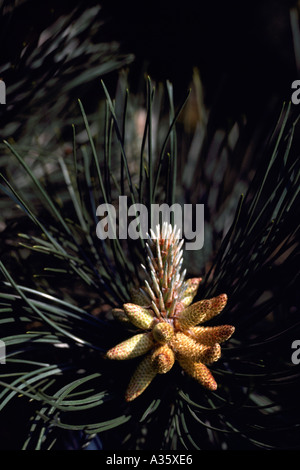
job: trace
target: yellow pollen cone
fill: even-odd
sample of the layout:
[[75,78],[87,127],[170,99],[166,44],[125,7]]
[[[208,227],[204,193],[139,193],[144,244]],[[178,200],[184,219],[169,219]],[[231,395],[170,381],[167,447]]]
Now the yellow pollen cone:
[[127,303],[123,305],[124,310],[130,321],[133,324],[137,327],[141,329],[149,329],[153,323],[154,317],[152,310],[148,309],[145,308],[132,303]]
[[210,346],[206,346],[196,342],[194,339],[186,335],[182,332],[177,332],[174,337],[170,344],[170,345],[175,352],[176,356],[189,358],[194,361],[201,361],[203,357],[207,357],[205,355],[210,348]]
[[151,356],[153,368],[160,374],[162,374],[166,373],[171,369],[174,364],[175,360],[175,357],[173,352],[168,345],[164,345],[160,346],[153,351]]
[[187,358],[179,359],[179,363],[181,366],[187,373],[189,375],[206,388],[212,391],[217,389],[217,384],[211,372],[205,365],[200,362],[194,362]]
[[212,363],[217,361],[221,356],[221,347],[219,343],[215,343],[214,345],[210,346],[203,346],[206,348],[199,359],[203,364],[212,364]]
[[154,338],[157,342],[162,343],[166,343],[170,341],[174,335],[174,331],[173,327],[170,323],[166,322],[159,322],[153,327],[152,332]]
[[189,334],[197,341],[203,344],[210,345],[217,343],[221,343],[229,339],[235,331],[235,327],[231,325],[219,325],[221,326],[205,327],[199,326],[193,327],[189,329]]
[[143,294],[140,289],[135,288],[131,288],[130,291],[129,291],[132,302],[133,303],[140,306],[144,306],[144,307],[148,304],[146,294]]
[[204,299],[189,306],[179,313],[176,320],[176,327],[182,330],[186,330],[191,327],[196,325],[204,320],[209,312],[211,307],[211,300],[207,299]]
[[198,322],[201,323],[205,321],[208,321],[217,315],[223,310],[227,303],[228,298],[226,294],[220,294],[220,295],[211,299],[210,298],[211,303],[211,307],[205,318],[201,321]]
[[180,298],[180,303],[185,307],[189,306],[192,302],[197,293],[198,288],[202,278],[200,277],[196,278],[192,278],[187,280],[186,283],[186,289],[181,299]]
[[152,338],[149,334],[145,333],[141,333],[134,336],[120,343],[114,347],[109,350],[106,354],[107,359],[122,360],[131,359],[142,355],[149,351],[154,345]]
[[126,391],[125,398],[128,402],[133,400],[143,393],[145,389],[146,389],[157,374],[153,367],[151,355],[147,355],[140,363],[137,367],[129,383],[128,387]]
[[194,294],[190,294],[192,295],[184,296],[182,297],[180,301],[180,304],[185,308],[189,306],[192,302],[194,298]]
[[200,277],[194,277],[196,278],[191,278],[186,281],[186,289],[184,293],[184,297],[185,296],[193,294],[196,294],[197,291],[200,283],[202,280],[202,278]]
[[115,308],[111,311],[114,318],[114,319],[124,323],[130,323],[130,322],[128,318],[123,309],[117,308]]

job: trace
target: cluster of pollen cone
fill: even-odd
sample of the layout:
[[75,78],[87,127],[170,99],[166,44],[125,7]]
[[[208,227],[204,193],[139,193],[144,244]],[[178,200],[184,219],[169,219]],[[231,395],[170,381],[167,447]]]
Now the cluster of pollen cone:
[[230,338],[234,331],[234,326],[226,325],[205,327],[199,325],[211,319],[221,312],[227,303],[227,294],[222,294],[210,299],[205,299],[192,304],[202,278],[192,278],[184,281],[186,271],[181,272],[183,257],[182,245],[184,241],[179,239],[179,232],[169,224],[164,223],[161,229],[158,225],[155,233],[151,230],[146,244],[148,269],[142,265],[147,277],[143,287],[131,291],[132,303],[123,304],[123,309],[113,309],[113,315],[121,321],[129,322],[138,328],[137,334],[111,348],[106,354],[107,359],[120,360],[126,360],[142,356],[141,361],[132,376],[127,389],[125,399],[131,401],[138,397],[148,386],[157,374],[164,374],[170,371],[176,360],[185,372],[209,390],[217,389],[217,384],[207,365],[211,364],[219,359],[221,355],[221,349],[220,344]]

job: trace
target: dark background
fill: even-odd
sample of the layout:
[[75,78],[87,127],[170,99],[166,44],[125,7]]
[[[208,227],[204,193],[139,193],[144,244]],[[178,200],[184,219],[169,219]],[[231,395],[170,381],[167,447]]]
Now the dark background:
[[197,2],[189,0],[184,2],[155,1],[148,5],[141,2],[120,2],[112,0],[104,3],[104,10],[110,19],[106,29],[107,37],[119,39],[123,50],[133,52],[136,57],[136,67],[131,74],[136,81],[136,71],[146,64],[148,73],[155,78],[163,80],[168,79],[176,84],[175,89],[188,86],[193,66],[199,67],[205,90],[206,101],[209,106],[222,93],[220,104],[222,114],[245,112],[254,113],[262,106],[267,105],[272,98],[279,96],[285,99],[289,97],[291,81],[297,76],[296,63],[290,17],[290,8],[296,5],[296,1],[266,0],[258,2],[219,1],[205,2]]
[[[83,2],[50,1],[42,2],[32,0],[21,3],[17,8],[12,9],[13,2],[3,2],[0,29],[1,49],[0,56],[0,74],[9,87],[22,77],[29,78],[24,58],[20,56],[25,43],[27,48],[25,56],[29,57],[36,47],[40,33],[62,15],[69,14],[73,9],[77,9],[76,18],[89,8],[100,4],[101,8],[95,19],[100,19],[101,25],[91,36],[92,43],[116,41],[120,44],[120,53],[133,54],[135,59],[130,69],[131,88],[133,92],[140,88],[146,72],[155,80],[170,80],[174,85],[175,93],[181,98],[191,79],[193,67],[198,67],[205,92],[205,103],[209,107],[217,101],[219,121],[245,113],[250,116],[256,116],[275,103],[290,99],[292,81],[298,77],[294,43],[299,40],[291,28],[291,8],[296,9],[297,1],[267,0],[256,2],[219,1],[201,2],[187,0],[183,2],[159,1],[155,0],[148,3],[133,1],[104,0],[99,2],[91,0]],[[31,82],[46,68],[51,69],[53,64],[49,58],[40,68],[31,71]],[[7,61],[11,61],[12,69],[1,72],[1,68]],[[79,58],[75,61],[84,69],[89,65]],[[110,78],[114,85],[115,74]],[[70,100],[74,98],[70,91]]]
[[[129,85],[132,93],[137,94],[145,88],[145,74],[149,74],[154,81],[170,80],[174,85],[175,105],[181,102],[191,82],[194,66],[199,70],[204,92],[205,106],[214,113],[214,130],[219,127],[229,128],[231,122],[246,116],[251,139],[251,132],[262,119],[270,120],[266,131],[273,129],[283,102],[291,98],[291,83],[299,77],[299,21],[295,1],[265,0],[259,2],[215,1],[200,2],[188,0],[183,2],[159,1],[144,2],[108,0],[96,1],[44,1],[33,0],[21,2],[0,1],[0,76],[7,85],[7,105],[0,108],[0,140],[12,138],[19,144],[36,132],[35,122],[54,134],[58,129],[70,138],[70,120],[73,116],[77,98],[81,98],[88,112],[94,112],[99,100],[104,97],[99,78],[103,78],[113,95],[118,82],[120,66],[112,66],[94,79],[86,80],[62,93],[63,85],[74,82],[93,65],[112,62],[115,57],[121,57],[129,68]],[[56,62],[55,51],[44,53],[44,45],[40,49],[40,65],[36,66],[35,58],[40,34],[61,18],[73,13],[70,22],[77,21],[89,9],[100,4],[102,6],[80,34],[79,41],[88,40],[86,54],[69,56],[69,61]],[[263,271],[254,280],[253,298],[261,285],[279,292],[284,278],[292,276],[291,265],[297,273],[296,261],[288,264],[288,273],[278,268],[273,279]],[[9,444],[14,434],[22,443],[23,435],[22,425],[16,431],[16,424],[9,409],[2,416],[6,426],[1,429],[2,447]],[[232,170],[235,174],[234,183],[243,177],[248,182],[248,168],[253,169],[251,161],[242,176],[234,158],[242,154],[239,147],[232,159]],[[288,407],[291,393],[294,405],[298,403],[298,392],[293,382],[286,392],[282,388],[279,393]],[[25,423],[31,411],[20,402],[15,409]],[[287,305],[298,302],[298,295],[295,289],[286,301]],[[1,171],[12,158],[2,153],[0,163]],[[118,44],[117,48],[111,47],[103,54],[103,44]],[[9,123],[15,123],[14,132],[9,132]],[[234,185],[229,178],[229,193]],[[290,337],[285,350],[290,352]],[[204,181],[208,187],[212,186],[210,180]],[[28,271],[37,265],[28,264]],[[73,279],[68,280],[73,291]],[[291,19],[297,24],[293,30]],[[278,349],[274,343],[274,356]],[[246,321],[245,335],[249,326]],[[235,413],[239,420],[239,409]],[[250,325],[253,318],[249,315]]]

